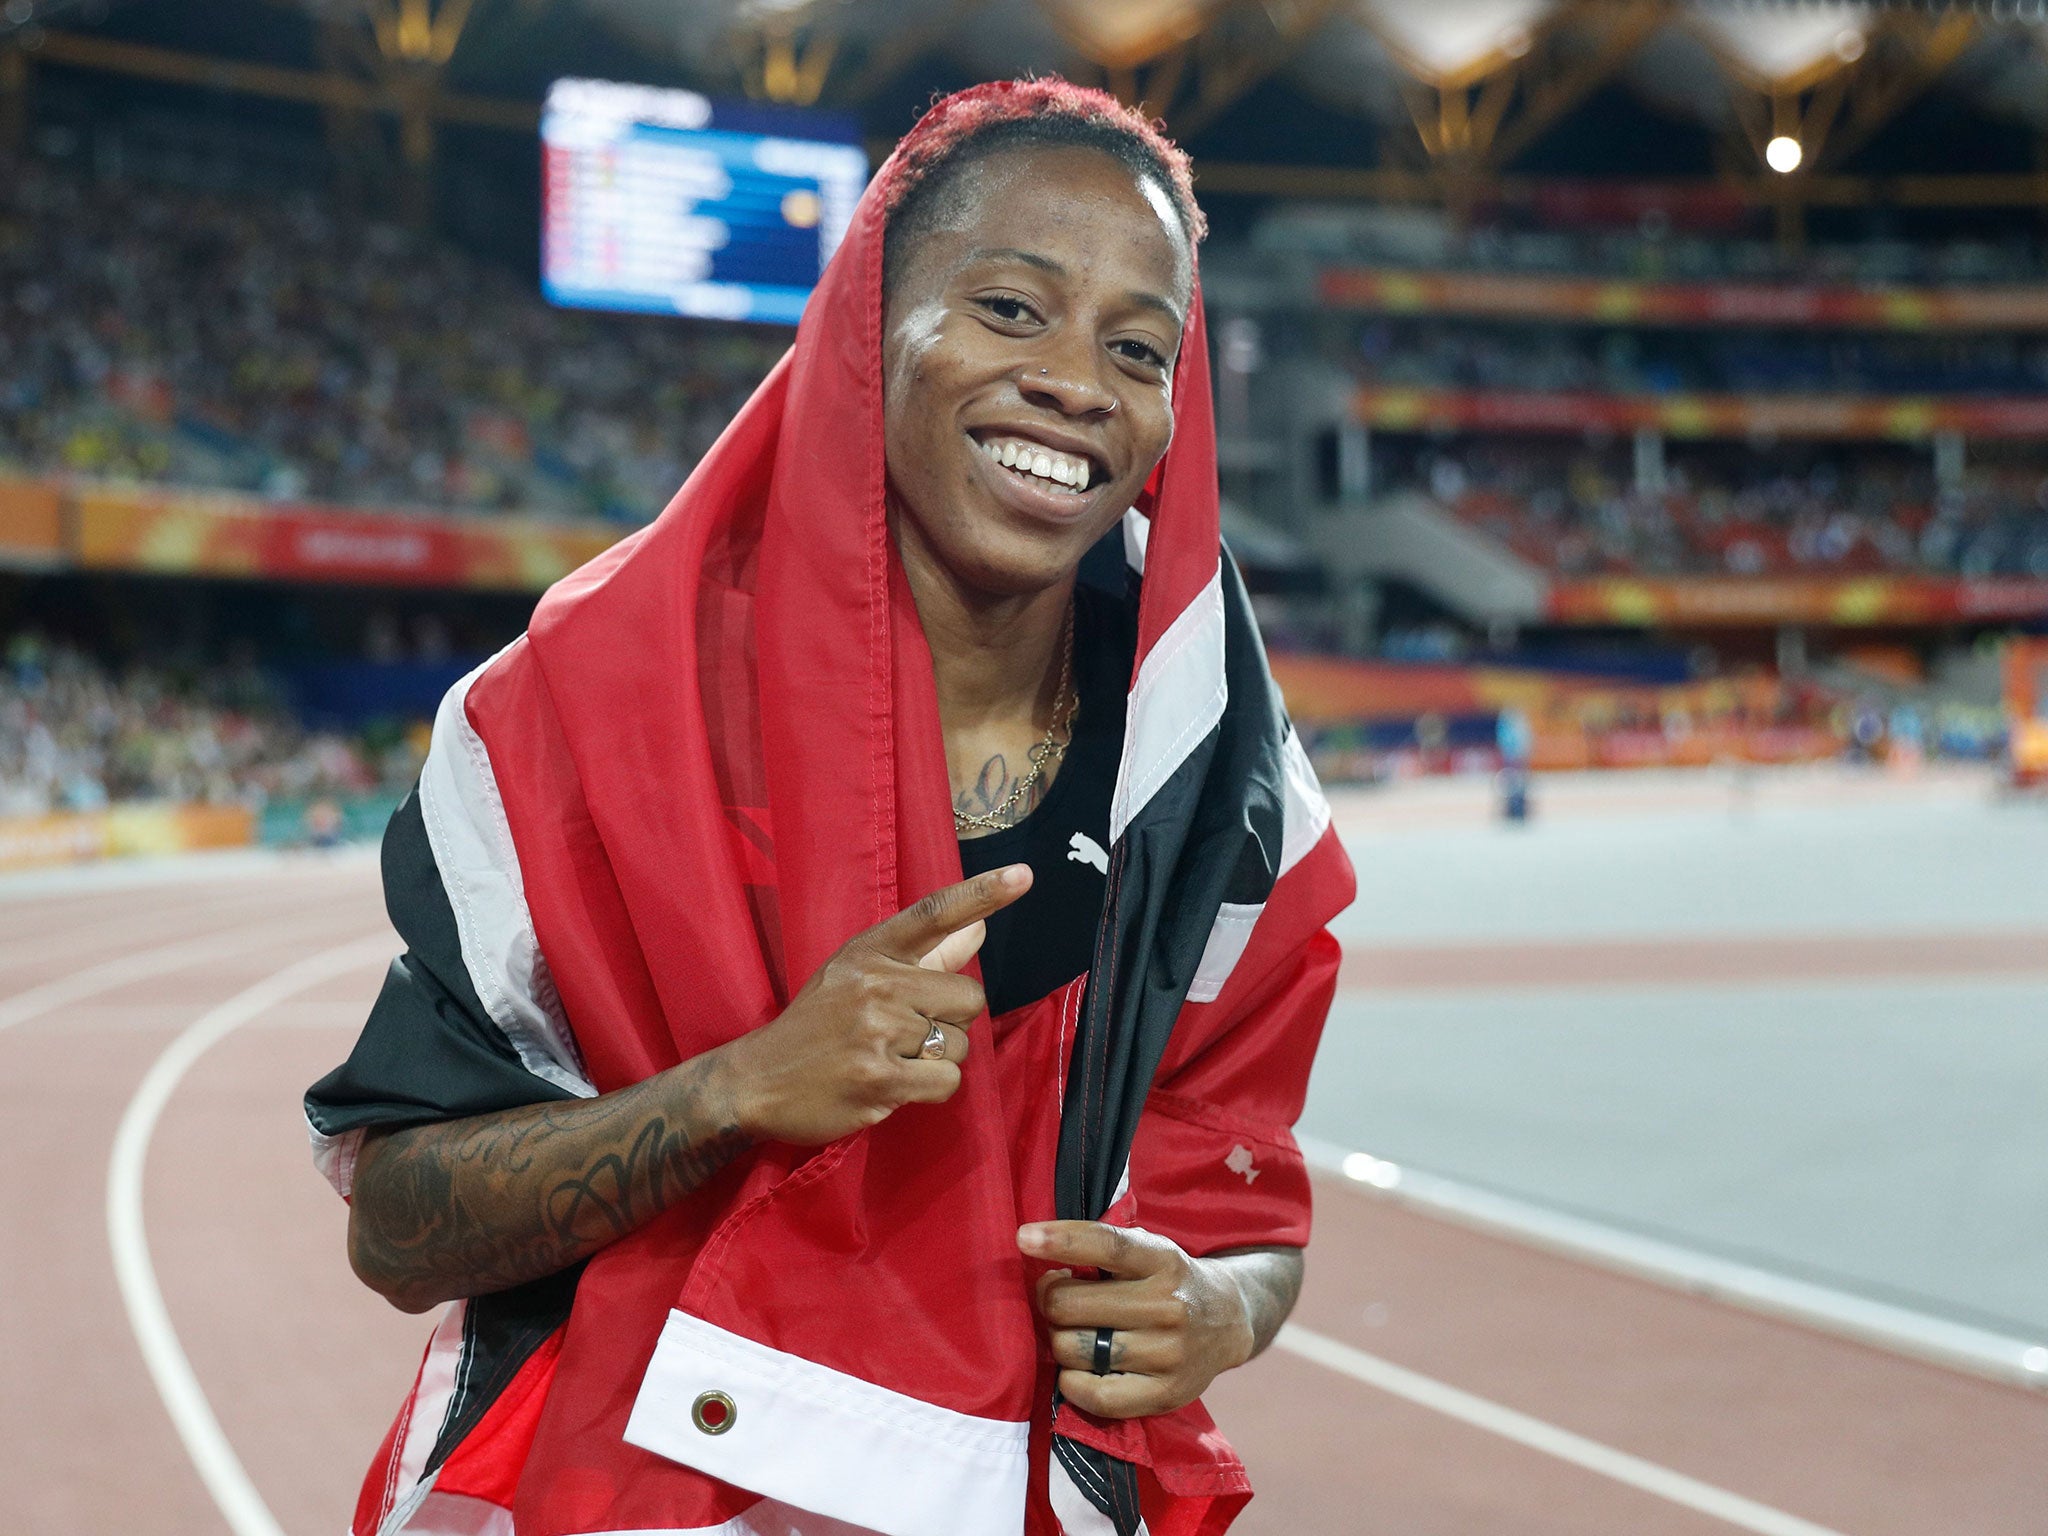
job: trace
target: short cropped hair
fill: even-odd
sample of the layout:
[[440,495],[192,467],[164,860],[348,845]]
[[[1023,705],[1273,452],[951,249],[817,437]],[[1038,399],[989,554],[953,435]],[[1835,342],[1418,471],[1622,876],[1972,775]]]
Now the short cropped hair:
[[1076,147],[1098,150],[1125,165],[1136,178],[1153,182],[1167,194],[1190,250],[1206,235],[1206,221],[1196,201],[1190,160],[1154,123],[1106,92],[1076,85],[1054,76],[982,84],[937,100],[899,145],[890,163],[885,191],[884,287],[892,287],[906,252],[941,222],[962,171],[996,152],[1025,147]]

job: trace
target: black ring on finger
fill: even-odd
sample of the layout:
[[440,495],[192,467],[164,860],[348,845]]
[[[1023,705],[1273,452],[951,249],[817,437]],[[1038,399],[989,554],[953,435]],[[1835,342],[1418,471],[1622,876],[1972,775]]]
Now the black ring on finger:
[[1092,1373],[1102,1377],[1112,1373],[1114,1330],[1106,1327],[1099,1327],[1095,1334],[1091,1367]]

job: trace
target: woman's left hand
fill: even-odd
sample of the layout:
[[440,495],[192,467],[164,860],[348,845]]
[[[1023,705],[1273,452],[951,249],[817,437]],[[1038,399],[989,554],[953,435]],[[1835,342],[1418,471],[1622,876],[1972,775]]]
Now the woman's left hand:
[[[1058,1387],[1065,1398],[1087,1412],[1112,1419],[1165,1413],[1195,1400],[1221,1372],[1246,1362],[1256,1350],[1253,1328],[1244,1291],[1222,1262],[1193,1258],[1167,1237],[1143,1230],[1082,1221],[1033,1223],[1020,1229],[1017,1241],[1024,1254],[1063,1266],[1098,1269],[1103,1278],[1084,1281],[1063,1267],[1041,1277],[1037,1299],[1060,1371]],[[1109,1374],[1094,1374],[1097,1329],[1113,1329]]]

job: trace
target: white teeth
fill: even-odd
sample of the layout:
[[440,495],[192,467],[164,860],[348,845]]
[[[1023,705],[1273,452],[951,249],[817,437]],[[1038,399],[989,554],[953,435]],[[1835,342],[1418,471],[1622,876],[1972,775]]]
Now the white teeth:
[[1086,489],[1091,480],[1091,466],[1084,457],[1057,454],[1028,442],[1012,439],[999,442],[991,440],[980,444],[992,460],[1006,467],[1066,486],[1077,492]]

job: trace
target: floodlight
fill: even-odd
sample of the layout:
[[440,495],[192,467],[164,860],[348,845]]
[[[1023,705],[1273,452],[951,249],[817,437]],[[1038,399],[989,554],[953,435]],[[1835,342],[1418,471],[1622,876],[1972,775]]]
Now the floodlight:
[[1765,159],[1771,169],[1782,174],[1790,173],[1798,168],[1803,158],[1802,147],[1796,139],[1781,134],[1771,139],[1765,148]]

